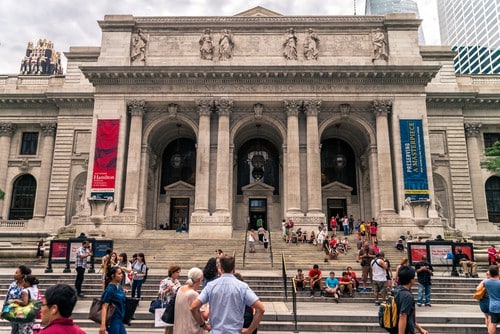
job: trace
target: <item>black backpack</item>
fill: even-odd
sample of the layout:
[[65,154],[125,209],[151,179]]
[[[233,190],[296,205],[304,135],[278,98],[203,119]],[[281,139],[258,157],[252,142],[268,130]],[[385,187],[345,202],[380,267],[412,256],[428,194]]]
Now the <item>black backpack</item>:
[[[143,280],[143,283],[145,283],[147,279],[148,275],[149,268],[146,266],[145,272]],[[141,269],[142,271],[142,267],[141,265]],[[142,265],[145,266],[145,264]]]

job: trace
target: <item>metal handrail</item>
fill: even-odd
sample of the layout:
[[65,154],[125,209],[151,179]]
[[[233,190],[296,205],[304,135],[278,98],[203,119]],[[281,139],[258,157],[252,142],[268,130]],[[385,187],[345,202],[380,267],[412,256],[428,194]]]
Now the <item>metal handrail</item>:
[[[298,327],[297,304],[297,294],[296,283],[294,279],[293,278],[291,279],[292,283],[292,313],[294,325],[294,333],[298,333]],[[282,276],[285,294],[285,300],[288,301],[288,289],[287,285],[288,279],[286,267],[286,262],[285,258],[284,253],[281,254],[282,268]]]
[[294,325],[294,333],[298,333],[298,324],[297,305],[297,289],[295,280],[292,277],[292,313]]
[[244,235],[244,241],[243,258],[243,268],[245,268],[246,262],[246,256],[247,240],[247,236],[248,230],[245,230]]
[[268,224],[268,231],[267,229],[268,236],[269,246],[268,244],[270,254],[271,266],[273,269],[274,267],[274,262],[273,251],[271,238],[271,234],[270,225],[272,224]]

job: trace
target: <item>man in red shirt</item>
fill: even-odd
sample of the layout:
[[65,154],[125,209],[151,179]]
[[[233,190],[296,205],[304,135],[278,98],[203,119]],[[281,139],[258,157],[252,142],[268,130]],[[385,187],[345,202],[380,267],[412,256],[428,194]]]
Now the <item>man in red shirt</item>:
[[311,268],[308,274],[309,283],[310,285],[311,297],[314,297],[314,293],[315,289],[322,291],[323,289],[322,277],[322,273],[317,264],[314,264],[312,270]]
[[352,297],[353,295],[354,286],[353,281],[349,276],[347,272],[342,272],[342,276],[339,280],[340,289],[340,293],[343,295],[346,288],[349,290],[349,296]]

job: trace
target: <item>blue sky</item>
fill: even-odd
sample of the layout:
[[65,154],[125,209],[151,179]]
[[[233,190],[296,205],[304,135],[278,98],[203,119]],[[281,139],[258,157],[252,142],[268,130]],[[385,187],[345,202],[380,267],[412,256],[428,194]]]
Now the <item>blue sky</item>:
[[[129,14],[137,16],[230,16],[257,6],[261,6],[285,15],[352,15],[354,11],[354,0],[88,0],[80,2],[69,0],[46,0],[42,1],[24,0],[2,0],[2,9],[0,13],[0,74],[17,74],[28,42],[35,42],[40,38],[45,38],[53,42],[57,51],[67,52],[70,46],[100,46],[101,33],[96,20],[102,20],[106,14]],[[427,45],[440,45],[436,0],[417,0]],[[358,16],[364,14],[365,0],[356,0]]]

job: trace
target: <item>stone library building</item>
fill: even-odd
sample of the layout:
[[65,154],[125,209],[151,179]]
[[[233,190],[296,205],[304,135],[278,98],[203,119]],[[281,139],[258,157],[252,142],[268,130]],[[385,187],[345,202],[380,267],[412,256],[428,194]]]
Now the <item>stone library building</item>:
[[67,62],[64,72],[53,42],[44,39],[28,45],[17,75],[0,75],[0,188],[6,193],[0,203],[0,229],[49,232],[71,227],[77,235],[102,233],[111,238],[136,238],[145,230],[166,231],[186,228],[190,238],[227,239],[235,231],[255,227],[259,219],[270,231],[280,231],[283,220],[293,219],[295,226],[309,230],[337,215],[378,222],[380,238],[391,241],[407,231],[432,237],[452,230],[469,236],[494,233],[500,220],[500,176],[484,168],[485,150],[500,139],[500,76],[490,75],[455,75],[451,47],[419,45],[419,20],[412,14],[388,14],[384,16],[286,16],[258,6],[233,16],[184,17],[139,17],[131,15],[108,15],[98,22],[102,33],[101,46],[75,46],[64,52]]

